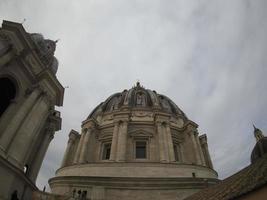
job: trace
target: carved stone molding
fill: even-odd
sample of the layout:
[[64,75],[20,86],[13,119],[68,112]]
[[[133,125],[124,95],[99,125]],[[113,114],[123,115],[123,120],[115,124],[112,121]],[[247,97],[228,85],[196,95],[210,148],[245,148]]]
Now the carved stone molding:
[[179,128],[183,128],[184,124],[184,120],[181,118],[179,118],[175,119],[177,118],[172,118],[171,117],[170,122],[174,124]]
[[133,131],[129,132],[130,137],[135,138],[151,138],[153,137],[153,133],[150,132],[142,129],[140,129]]
[[99,131],[99,132],[95,134],[97,140],[98,139],[100,141],[107,141],[112,140],[113,133],[111,132],[113,131],[104,131],[106,132],[102,131]]

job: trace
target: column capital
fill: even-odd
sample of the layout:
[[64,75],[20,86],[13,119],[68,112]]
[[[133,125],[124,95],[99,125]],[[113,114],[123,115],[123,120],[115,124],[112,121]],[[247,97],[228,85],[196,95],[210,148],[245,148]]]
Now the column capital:
[[168,120],[164,119],[156,119],[155,122],[157,125],[170,125],[170,122]]
[[69,134],[69,141],[67,142],[71,142],[71,143],[75,141],[79,136],[79,133],[77,131],[73,130],[71,130]]
[[82,128],[96,128],[98,124],[98,123],[95,119],[91,118],[89,119],[88,119],[82,122]]

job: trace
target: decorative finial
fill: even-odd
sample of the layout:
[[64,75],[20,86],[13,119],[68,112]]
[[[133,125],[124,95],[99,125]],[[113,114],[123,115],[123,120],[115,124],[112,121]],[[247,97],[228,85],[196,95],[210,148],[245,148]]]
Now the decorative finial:
[[264,136],[261,130],[259,129],[253,124],[254,130],[254,135],[256,139],[257,142],[263,138],[264,138]]

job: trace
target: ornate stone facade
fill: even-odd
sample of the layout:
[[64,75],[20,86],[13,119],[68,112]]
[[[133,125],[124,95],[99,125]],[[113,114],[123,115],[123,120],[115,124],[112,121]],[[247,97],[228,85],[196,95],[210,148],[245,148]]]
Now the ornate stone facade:
[[10,199],[12,195],[16,195],[20,199],[31,199],[32,191],[37,190],[35,182],[50,141],[52,140],[55,132],[61,129],[61,120],[60,113],[55,110],[55,106],[62,106],[63,100],[64,89],[58,81],[55,75],[57,68],[57,62],[54,56],[55,46],[55,42],[50,40],[46,40],[39,34],[30,34],[26,32],[21,24],[4,21],[0,30],[0,127],[0,199]]
[[72,195],[76,191],[82,192],[88,199],[97,200],[104,199],[109,200],[122,199],[126,200],[147,199],[181,199],[199,190],[217,182],[217,174],[213,169],[208,149],[206,134],[199,136],[197,129],[198,125],[187,118],[177,105],[165,96],[143,87],[138,83],[132,88],[111,96],[104,102],[97,106],[82,124],[81,134],[74,130],[70,131],[68,143],[61,168],[57,170],[56,177],[49,180],[53,194]]

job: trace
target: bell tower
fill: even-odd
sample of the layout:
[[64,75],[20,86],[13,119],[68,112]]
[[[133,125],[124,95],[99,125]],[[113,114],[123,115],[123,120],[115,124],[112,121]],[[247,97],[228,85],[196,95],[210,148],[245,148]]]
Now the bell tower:
[[56,46],[56,42],[51,40],[46,39],[40,34],[31,34],[25,31],[22,24],[7,21],[3,21],[0,31],[0,175],[1,179],[0,184],[0,199],[11,199],[12,194],[17,196],[20,200],[27,199],[31,199],[31,192],[37,189],[35,182],[48,147],[54,136],[55,131],[61,130],[61,121],[60,112],[55,110],[55,106],[63,106],[63,101],[64,89],[56,77],[56,73],[58,65],[57,59],[53,56]]

